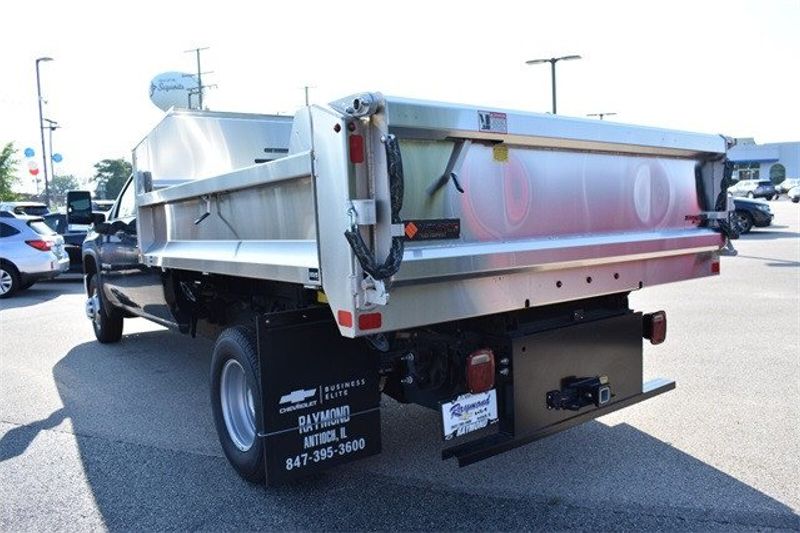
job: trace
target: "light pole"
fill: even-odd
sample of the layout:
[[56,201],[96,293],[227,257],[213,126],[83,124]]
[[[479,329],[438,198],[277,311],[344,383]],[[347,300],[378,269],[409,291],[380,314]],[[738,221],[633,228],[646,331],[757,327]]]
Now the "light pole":
[[588,114],[585,116],[590,117],[599,117],[600,120],[603,120],[605,116],[610,116],[617,115],[617,113],[615,112],[605,112],[603,113],[594,113]]
[[61,127],[58,122],[47,118],[43,118],[43,121],[48,123],[49,135],[50,170],[51,170],[50,174],[53,179],[55,175],[53,155],[53,131]]
[[43,120],[43,109],[42,111],[43,100],[41,92],[40,73],[39,66],[40,62],[48,62],[54,60],[49,57],[40,57],[35,60],[37,88],[38,101],[39,119],[39,127],[41,136],[41,140],[43,163],[43,171],[45,186],[45,202],[48,208],[50,207],[50,200],[48,179],[47,166],[47,156],[45,144],[45,138]]
[[556,97],[556,63],[560,61],[573,60],[581,59],[581,55],[569,55],[555,58],[547,58],[535,59],[526,61],[526,64],[531,65],[547,63],[551,63],[552,100],[552,113],[557,114]]

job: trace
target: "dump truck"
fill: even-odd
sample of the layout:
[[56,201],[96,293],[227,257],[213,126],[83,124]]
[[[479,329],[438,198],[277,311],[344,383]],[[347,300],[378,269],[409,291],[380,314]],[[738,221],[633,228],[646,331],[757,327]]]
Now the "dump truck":
[[93,213],[83,193],[72,193],[68,210],[73,223],[94,223],[81,251],[87,296],[86,311],[100,343],[119,342],[126,318],[142,317],[185,334],[216,338],[210,364],[210,401],[221,446],[234,469],[246,480],[274,485],[381,452],[381,395],[432,409],[440,420],[441,457],[468,465],[671,390],[676,384],[667,378],[643,382],[643,342],[663,343],[668,319],[663,311],[630,309],[628,294],[654,285],[720,275],[720,256],[733,252],[729,240],[736,237],[726,193],[732,168],[725,155],[732,142],[724,137],[540,114],[359,93],[328,104],[303,106],[293,117],[174,109],[133,150],[133,173],[107,215]]

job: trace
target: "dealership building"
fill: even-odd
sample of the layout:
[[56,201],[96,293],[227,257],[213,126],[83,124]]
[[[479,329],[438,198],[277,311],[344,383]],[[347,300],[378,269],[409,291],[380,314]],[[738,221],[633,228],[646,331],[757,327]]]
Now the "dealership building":
[[734,164],[733,180],[745,179],[770,179],[775,185],[787,179],[800,179],[800,142],[792,142],[757,144],[752,138],[738,138],[736,146],[728,150],[728,157]]

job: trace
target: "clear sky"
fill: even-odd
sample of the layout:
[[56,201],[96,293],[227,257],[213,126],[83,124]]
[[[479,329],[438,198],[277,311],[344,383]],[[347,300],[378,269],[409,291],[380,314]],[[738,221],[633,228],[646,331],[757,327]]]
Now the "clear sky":
[[[9,0],[3,3],[3,29],[0,35],[0,145],[12,140],[20,150],[30,146],[40,152],[34,63],[38,56],[52,56],[55,61],[41,65],[45,115],[64,125],[54,136],[55,151],[65,156],[55,173],[89,177],[94,163],[103,158],[129,157],[131,148],[158,122],[162,113],[148,101],[149,82],[156,73],[173,70],[194,71],[194,57],[183,50],[204,45],[203,69],[215,71],[203,80],[219,86],[207,93],[207,105],[214,110],[290,113],[303,104],[303,85],[312,85],[311,102],[324,103],[355,92],[373,90],[394,95],[543,112],[550,110],[550,65],[525,66],[526,59],[579,54],[583,60],[558,63],[558,112],[572,117],[601,112],[618,112],[613,119],[623,122],[755,138],[759,142],[800,141],[800,0],[722,1],[567,1],[551,2],[457,1],[264,2],[229,0],[222,2],[149,0],[81,1]],[[31,179],[23,162],[19,174],[29,184]]]

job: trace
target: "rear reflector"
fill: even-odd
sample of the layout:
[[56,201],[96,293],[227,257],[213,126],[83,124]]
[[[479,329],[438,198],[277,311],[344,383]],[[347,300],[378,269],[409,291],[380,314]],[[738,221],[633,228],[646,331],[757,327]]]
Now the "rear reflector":
[[337,311],[337,320],[339,324],[343,327],[351,328],[353,325],[353,320],[352,313],[348,311],[342,310]]
[[381,313],[368,313],[359,315],[358,320],[359,329],[363,330],[374,329],[379,329],[382,325],[382,317]]
[[363,136],[354,134],[349,136],[349,147],[350,159],[352,163],[364,163],[364,140]]
[[711,270],[712,274],[719,274],[720,272],[720,261],[716,261],[711,263]]
[[466,367],[467,387],[470,393],[477,393],[489,391],[494,387],[495,367],[494,355],[491,349],[478,349],[466,358]]
[[667,331],[667,319],[665,311],[658,311],[651,314],[647,314],[643,316],[643,336],[650,340],[651,344],[656,345],[664,342]]
[[52,243],[47,241],[41,240],[25,240],[26,244],[41,251],[51,251]]

